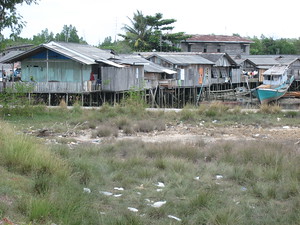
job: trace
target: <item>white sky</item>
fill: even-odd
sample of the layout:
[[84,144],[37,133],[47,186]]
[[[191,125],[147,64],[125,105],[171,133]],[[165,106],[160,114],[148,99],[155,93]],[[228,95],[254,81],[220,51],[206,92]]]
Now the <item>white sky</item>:
[[29,38],[47,28],[55,34],[60,32],[64,25],[69,25],[71,24],[77,28],[79,36],[84,38],[90,45],[96,45],[104,40],[105,37],[111,36],[113,40],[118,37],[117,33],[124,33],[121,28],[126,24],[131,25],[128,17],[132,18],[134,13],[139,10],[145,15],[155,15],[155,13],[162,13],[164,19],[176,19],[175,28],[172,32],[177,32],[181,31],[187,34],[216,34],[231,35],[236,32],[242,36],[259,37],[263,34],[268,37],[279,38],[296,38],[300,37],[299,20],[299,1],[293,0],[278,1],[274,0],[180,0],[152,0],[148,1],[136,0],[45,0],[41,0],[38,5],[32,5],[28,6],[25,4],[19,6],[18,11],[27,23],[26,27],[22,31],[21,36]]

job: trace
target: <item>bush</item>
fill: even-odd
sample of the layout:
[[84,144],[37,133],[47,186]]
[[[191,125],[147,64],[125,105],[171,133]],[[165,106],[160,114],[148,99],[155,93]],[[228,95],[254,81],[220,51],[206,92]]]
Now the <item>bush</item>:
[[92,135],[93,138],[100,137],[107,137],[112,136],[117,137],[118,135],[118,130],[117,128],[110,125],[101,125],[96,129],[97,130],[93,132]]
[[261,113],[268,114],[275,114],[280,113],[282,109],[281,108],[278,104],[270,104],[272,105],[266,104],[261,104],[259,110]]

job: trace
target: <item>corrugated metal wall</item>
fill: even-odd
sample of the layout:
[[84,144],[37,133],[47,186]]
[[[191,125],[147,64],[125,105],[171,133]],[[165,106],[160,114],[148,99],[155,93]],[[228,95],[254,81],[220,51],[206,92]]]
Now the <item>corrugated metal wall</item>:
[[126,91],[132,89],[141,89],[145,88],[144,85],[144,70],[143,66],[132,66],[130,67],[121,68],[109,67],[102,67],[101,69],[102,79],[101,83],[103,92],[104,91]]

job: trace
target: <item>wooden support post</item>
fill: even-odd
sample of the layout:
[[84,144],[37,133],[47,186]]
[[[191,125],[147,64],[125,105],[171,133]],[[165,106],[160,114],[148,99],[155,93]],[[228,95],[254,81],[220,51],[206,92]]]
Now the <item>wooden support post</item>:
[[49,93],[48,96],[48,106],[51,106],[51,93]]
[[85,94],[81,93],[81,104],[83,107],[84,103],[84,95]]
[[69,97],[67,92],[66,94],[66,105],[68,106],[69,101]]

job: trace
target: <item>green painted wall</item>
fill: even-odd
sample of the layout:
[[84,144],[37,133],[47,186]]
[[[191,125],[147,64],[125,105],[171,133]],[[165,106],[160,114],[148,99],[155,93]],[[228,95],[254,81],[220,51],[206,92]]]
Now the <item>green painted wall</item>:
[[[48,70],[46,61],[37,60],[33,59],[26,59],[21,62],[22,72],[22,81],[30,81],[30,76],[33,76],[33,79],[38,82],[56,81],[65,82],[81,82],[81,70],[82,68],[83,81],[89,80],[91,71],[91,65],[83,65],[77,62],[70,60],[61,60],[63,59],[55,60],[51,60],[48,64]],[[48,80],[47,77],[47,70],[48,72]]]

